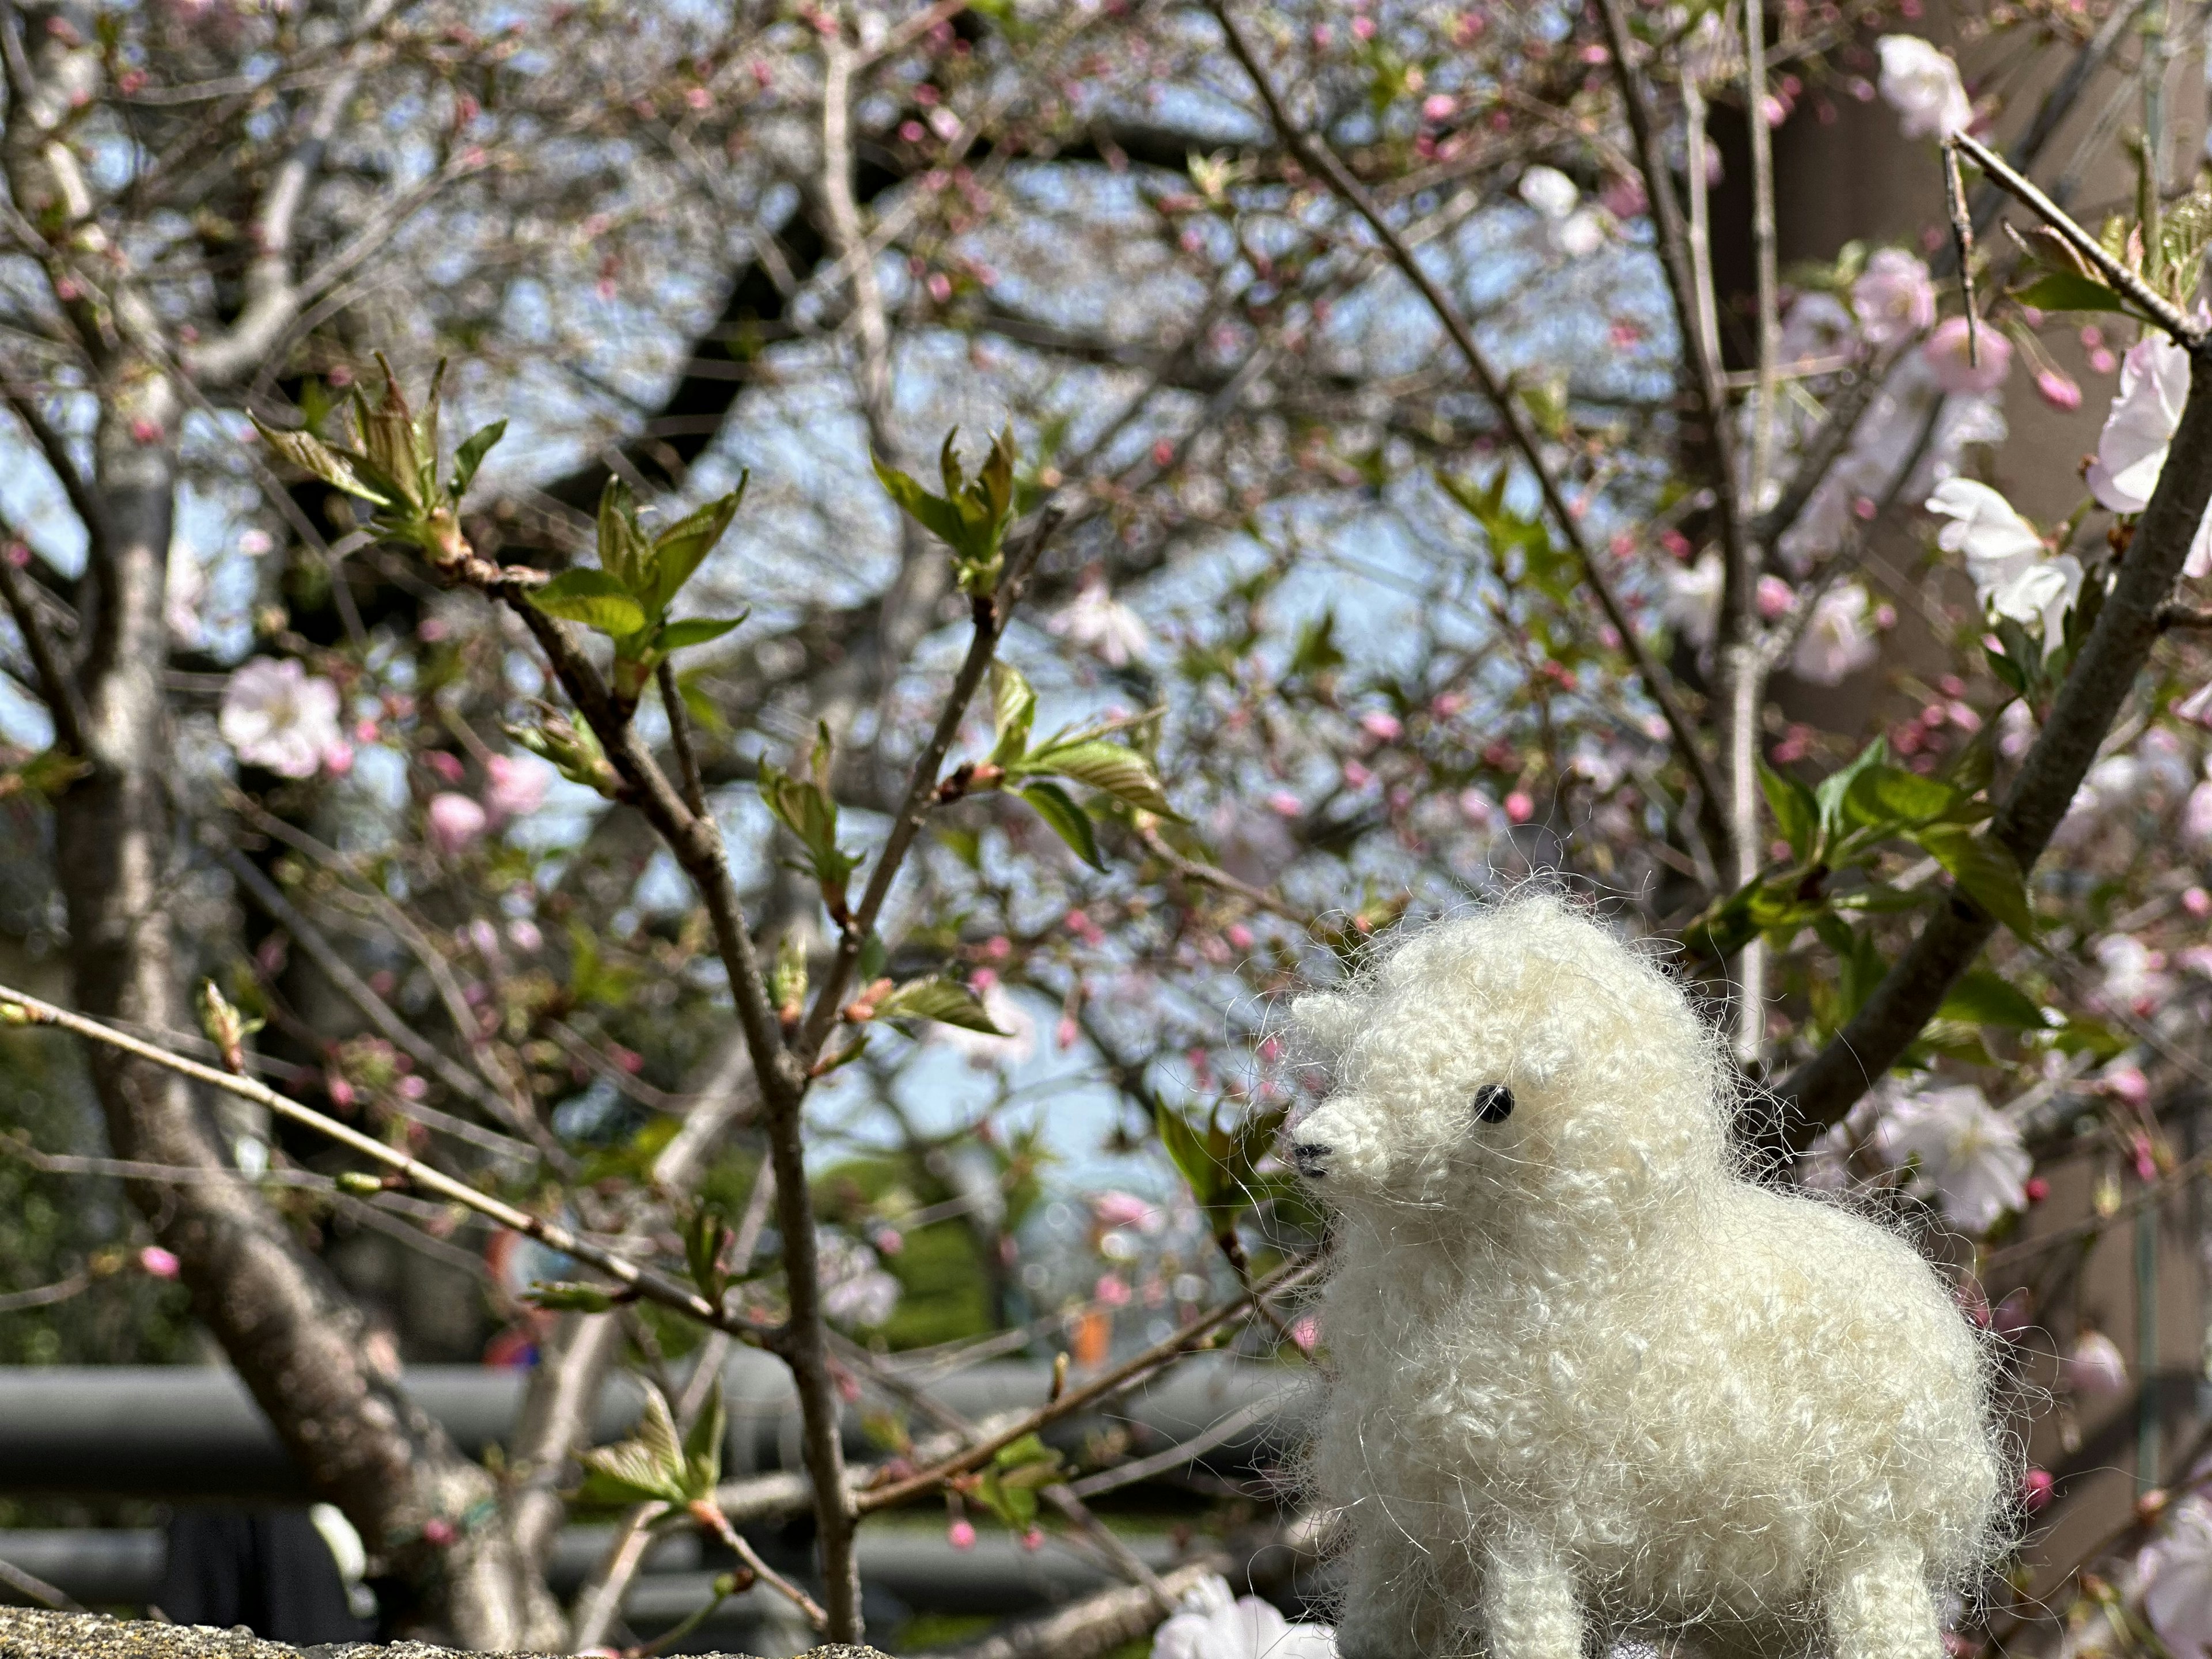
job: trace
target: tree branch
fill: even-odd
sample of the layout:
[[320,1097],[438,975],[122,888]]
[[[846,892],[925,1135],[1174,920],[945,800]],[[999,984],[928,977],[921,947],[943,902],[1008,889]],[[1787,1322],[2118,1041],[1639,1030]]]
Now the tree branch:
[[1041,511],[1005,567],[995,594],[975,600],[971,641],[929,738],[913,765],[907,793],[874,865],[860,904],[840,939],[839,949],[799,1036],[795,1052],[801,1065],[810,1064],[829,1036],[860,953],[872,930],[907,853],[927,818],[936,795],[939,771],[969,706],[981,684],[1031,570],[1061,519],[1060,509],[1051,505]]
[[1369,191],[1351,173],[1325,140],[1307,132],[1291,119],[1277,90],[1224,0],[1210,1],[1233,52],[1255,87],[1284,143],[1365,221],[1387,248],[1394,262],[1442,325],[1533,473],[1560,534],[1577,556],[1583,575],[1664,720],[1680,759],[1698,784],[1709,833],[1725,842],[1727,830],[1718,783],[1660,665],[1652,658],[1601,569],[1521,406],[1477,343],[1458,308],[1423,267]]
[[[2212,494],[2212,346],[2191,339],[2190,392],[2166,459],[2094,626],[1986,833],[2029,877],[2147,663],[2160,632],[2160,619]],[[1911,1042],[1995,932],[1996,921],[1955,886],[1856,1015],[1821,1052],[1800,1067],[1779,1089],[1792,1140],[1801,1146],[1843,1115]]]
[[415,1186],[464,1206],[599,1270],[629,1291],[754,1344],[763,1343],[770,1334],[765,1326],[727,1314],[696,1291],[553,1223],[515,1208],[255,1080],[196,1061],[0,984],[0,1021],[55,1027],[247,1101],[313,1130],[385,1167]]
[[2034,184],[1987,147],[1963,132],[1947,139],[1948,147],[1973,161],[1990,179],[2010,191],[2102,275],[2107,284],[2135,304],[2178,343],[2192,349],[2204,337],[2205,331],[2191,323],[2178,307],[2149,286],[2138,274],[2112,255]]
[[1208,1346],[1213,1333],[1227,1323],[1253,1311],[1262,1299],[1296,1286],[1320,1269],[1317,1261],[1289,1262],[1243,1293],[1120,1365],[1063,1393],[1059,1399],[1018,1419],[964,1449],[906,1478],[861,1492],[857,1505],[862,1514],[876,1512],[933,1492],[947,1480],[981,1467],[1007,1445],[1127,1387],[1175,1360]]

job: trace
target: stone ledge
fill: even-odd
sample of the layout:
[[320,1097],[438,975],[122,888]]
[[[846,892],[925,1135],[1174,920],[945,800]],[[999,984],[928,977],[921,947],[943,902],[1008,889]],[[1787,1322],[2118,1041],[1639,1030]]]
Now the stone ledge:
[[[243,1626],[228,1630],[0,1606],[0,1659],[453,1659],[450,1650],[413,1643],[390,1644],[324,1644],[304,1650],[255,1638]],[[815,1649],[800,1659],[889,1659],[877,1650],[839,1644]],[[506,1659],[551,1659],[547,1656],[507,1656]],[[744,1656],[727,1655],[714,1659],[745,1659]]]

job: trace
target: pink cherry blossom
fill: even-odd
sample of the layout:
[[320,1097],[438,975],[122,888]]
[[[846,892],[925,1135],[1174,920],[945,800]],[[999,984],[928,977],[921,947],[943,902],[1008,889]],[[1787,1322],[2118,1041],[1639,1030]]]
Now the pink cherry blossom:
[[225,689],[217,728],[241,760],[295,780],[312,777],[343,742],[338,723],[340,696],[335,684],[326,678],[308,675],[298,659],[256,657],[234,672]]
[[1921,349],[1938,387],[1947,393],[1983,393],[1996,391],[2008,378],[2013,349],[2008,338],[1985,323],[1972,331],[1965,316],[1955,316],[1940,322]]
[[1867,342],[1885,350],[1917,337],[1934,325],[1937,298],[1925,264],[1912,254],[1901,249],[1884,248],[1875,252],[1850,291],[1851,310]]
[[550,769],[538,760],[494,755],[485,762],[489,781],[483,801],[490,817],[499,821],[528,817],[543,805],[550,782]]
[[459,856],[486,830],[489,820],[483,808],[472,798],[453,792],[443,792],[433,797],[427,808],[426,817],[431,840],[440,852],[448,857]]
[[1968,128],[1974,114],[1956,65],[1948,55],[1925,40],[1911,35],[1893,34],[1881,37],[1876,43],[1881,59],[1880,94],[1903,118],[1901,127],[1905,137],[1947,138]]

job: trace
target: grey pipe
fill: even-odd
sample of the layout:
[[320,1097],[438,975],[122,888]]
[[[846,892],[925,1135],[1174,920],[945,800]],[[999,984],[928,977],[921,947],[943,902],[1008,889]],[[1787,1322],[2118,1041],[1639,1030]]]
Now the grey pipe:
[[[309,1494],[243,1383],[227,1368],[180,1367],[0,1367],[0,1493],[304,1501]],[[1085,1413],[1055,1427],[1053,1437],[1070,1448],[1109,1426],[1126,1429],[1139,1455],[1187,1440],[1252,1403],[1279,1395],[1289,1408],[1304,1374],[1291,1369],[1204,1354],[1130,1395],[1111,1414]],[[724,1373],[730,1420],[724,1461],[731,1476],[799,1466],[797,1403],[785,1368],[770,1356],[740,1350]],[[522,1373],[465,1366],[420,1366],[407,1372],[408,1388],[471,1456],[512,1435],[525,1385]],[[931,1384],[931,1395],[968,1419],[1043,1404],[1049,1389],[1049,1367],[1020,1360],[980,1364]],[[1203,1466],[1225,1474],[1279,1460],[1291,1435],[1288,1411],[1259,1420],[1202,1459]],[[610,1382],[595,1425],[601,1442],[619,1437],[638,1411],[639,1384],[625,1376]],[[887,1402],[866,1396],[846,1413],[847,1448],[854,1457],[875,1456],[861,1425]]]

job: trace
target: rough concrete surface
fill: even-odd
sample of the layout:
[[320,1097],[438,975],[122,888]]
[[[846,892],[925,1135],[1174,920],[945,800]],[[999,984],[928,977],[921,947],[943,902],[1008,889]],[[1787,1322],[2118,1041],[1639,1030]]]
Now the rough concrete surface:
[[[254,1638],[243,1626],[229,1630],[0,1607],[0,1659],[452,1659],[449,1650],[411,1643],[390,1644],[325,1644],[303,1650]],[[838,1644],[816,1649],[801,1659],[888,1659],[876,1650]],[[546,1659],[543,1656],[509,1656],[507,1659]],[[718,1659],[745,1659],[733,1654]]]

